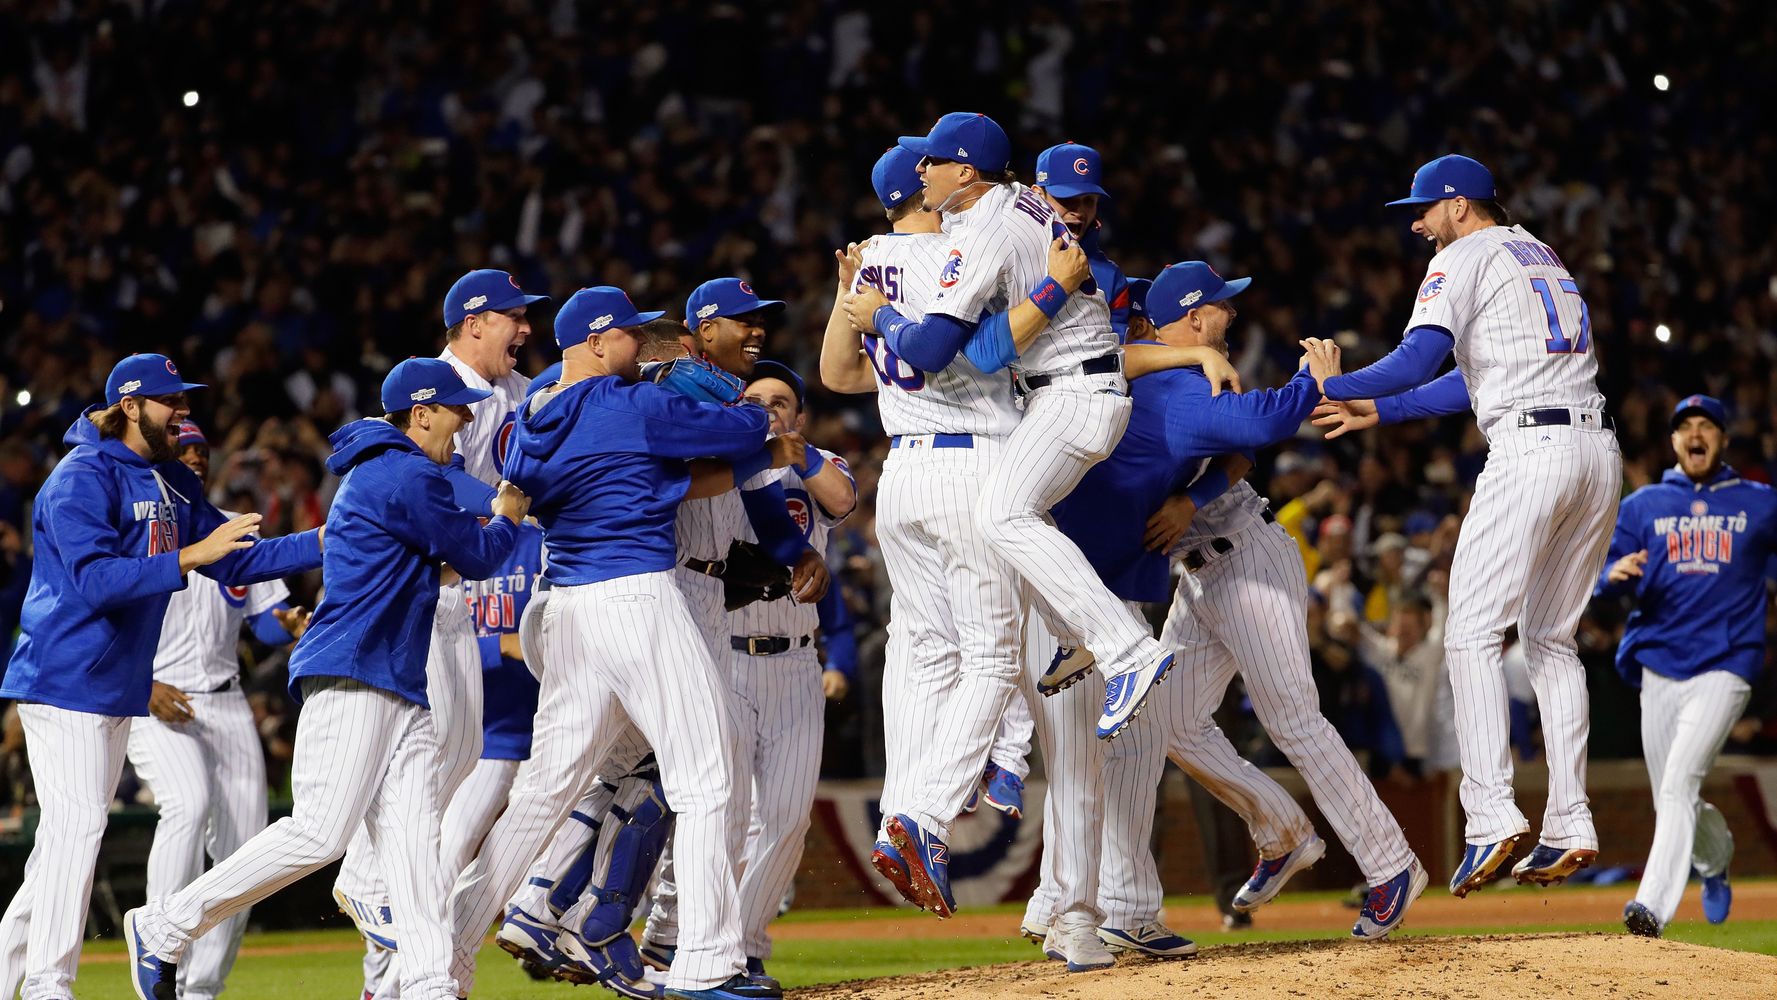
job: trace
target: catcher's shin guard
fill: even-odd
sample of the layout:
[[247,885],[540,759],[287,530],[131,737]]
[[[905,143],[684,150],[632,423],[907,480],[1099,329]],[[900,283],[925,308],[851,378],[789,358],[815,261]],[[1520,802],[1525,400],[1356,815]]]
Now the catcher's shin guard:
[[636,776],[624,780],[610,814],[622,824],[610,824],[601,832],[592,881],[576,911],[565,915],[568,921],[580,916],[578,930],[582,938],[591,944],[603,944],[626,932],[640,904],[670,835],[673,817],[666,804],[659,779]]

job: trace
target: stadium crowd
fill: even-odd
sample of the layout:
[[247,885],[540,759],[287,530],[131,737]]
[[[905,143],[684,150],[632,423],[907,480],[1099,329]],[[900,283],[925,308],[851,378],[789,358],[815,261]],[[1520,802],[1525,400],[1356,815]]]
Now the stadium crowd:
[[[997,116],[1019,142],[1025,180],[1037,149],[1067,138],[1097,146],[1108,166],[1104,245],[1133,277],[1190,257],[1257,278],[1230,338],[1247,386],[1278,385],[1294,366],[1301,336],[1336,337],[1351,367],[1393,346],[1430,251],[1381,203],[1404,192],[1413,166],[1438,152],[1463,151],[1493,166],[1509,208],[1569,262],[1587,298],[1632,489],[1672,464],[1664,422],[1678,396],[1709,391],[1731,406],[1730,462],[1746,477],[1769,482],[1777,444],[1777,206],[1761,176],[1776,157],[1758,94],[1777,92],[1777,22],[1758,5],[1526,4],[1092,2],[902,10],[842,0],[766,4],[503,2],[497,4],[42,0],[0,7],[0,634],[13,635],[29,572],[31,498],[61,451],[61,438],[121,353],[162,350],[210,388],[192,400],[217,449],[216,503],[264,513],[271,534],[320,524],[334,484],[322,469],[330,430],[376,405],[375,387],[396,360],[439,350],[439,298],[466,268],[497,265],[558,300],[584,284],[612,283],[675,315],[690,287],[710,275],[739,274],[793,305],[765,348],[810,375],[832,293],[832,249],[885,227],[864,178],[896,133],[922,133],[939,112],[965,106]],[[1310,427],[1253,474],[1300,538],[1318,599],[1311,623],[1322,701],[1350,743],[1370,750],[1373,773],[1399,780],[1453,762],[1432,677],[1450,548],[1485,449],[1471,419],[1455,418],[1325,443]],[[879,661],[888,590],[868,515],[883,441],[870,400],[815,393],[810,439],[853,457],[864,504],[833,542],[867,653]],[[1636,754],[1633,699],[1609,665],[1622,613],[1599,605],[1581,630],[1597,706],[1596,753]],[[831,727],[833,774],[858,768],[871,734],[868,683]],[[268,753],[289,754],[279,656],[255,667]],[[1777,749],[1777,697],[1760,691],[1729,749]],[[555,359],[545,307],[520,365],[533,374]],[[1255,726],[1243,749],[1270,763]],[[16,760],[0,793],[18,801]],[[1738,54],[1703,39],[1736,38]]]

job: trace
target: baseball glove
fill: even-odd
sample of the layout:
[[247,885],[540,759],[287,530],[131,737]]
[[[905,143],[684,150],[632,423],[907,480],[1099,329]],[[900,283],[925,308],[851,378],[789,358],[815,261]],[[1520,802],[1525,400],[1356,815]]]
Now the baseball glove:
[[736,540],[731,545],[720,576],[724,585],[726,610],[733,611],[756,601],[772,601],[790,594],[791,570],[775,561],[754,543]]
[[715,367],[703,358],[684,357],[664,362],[652,362],[642,367],[642,378],[691,399],[722,405],[734,405],[742,400],[745,387],[739,378]]

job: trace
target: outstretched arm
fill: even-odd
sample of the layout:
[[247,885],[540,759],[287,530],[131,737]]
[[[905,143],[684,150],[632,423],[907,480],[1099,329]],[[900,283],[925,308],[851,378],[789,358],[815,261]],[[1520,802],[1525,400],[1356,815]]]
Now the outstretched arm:
[[1454,338],[1448,330],[1435,326],[1417,326],[1410,330],[1397,348],[1373,364],[1357,371],[1327,379],[1323,392],[1332,400],[1371,399],[1398,394],[1427,383],[1454,347]]
[[823,337],[818,371],[822,382],[829,390],[840,393],[857,394],[876,391],[878,382],[867,357],[860,348],[858,331],[854,328],[844,309],[845,298],[851,293],[861,260],[858,244],[851,244],[843,251],[835,251],[838,268],[838,285],[835,299]]

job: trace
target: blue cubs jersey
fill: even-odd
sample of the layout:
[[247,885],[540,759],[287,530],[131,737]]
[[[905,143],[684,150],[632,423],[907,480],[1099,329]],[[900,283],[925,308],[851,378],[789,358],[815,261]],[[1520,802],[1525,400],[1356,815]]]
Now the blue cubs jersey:
[[483,725],[484,731],[483,759],[524,760],[530,756],[533,722],[539,698],[539,683],[523,661],[501,655],[501,636],[518,634],[520,621],[543,570],[542,530],[529,522],[521,527],[513,556],[495,575],[469,585],[469,599],[481,656],[484,693]]
[[[1766,568],[1777,549],[1777,490],[1742,478],[1726,466],[1707,483],[1694,483],[1676,467],[1667,471],[1659,483],[1640,488],[1622,502],[1607,561],[1596,586],[1599,594],[1633,593],[1636,603],[1617,653],[1617,669],[1632,684],[1638,684],[1642,668],[1672,679],[1688,679],[1710,670],[1727,670],[1754,683],[1765,659]],[[1613,586],[1608,581],[1609,569],[1622,557],[1645,549],[1648,557],[1641,576]]]

